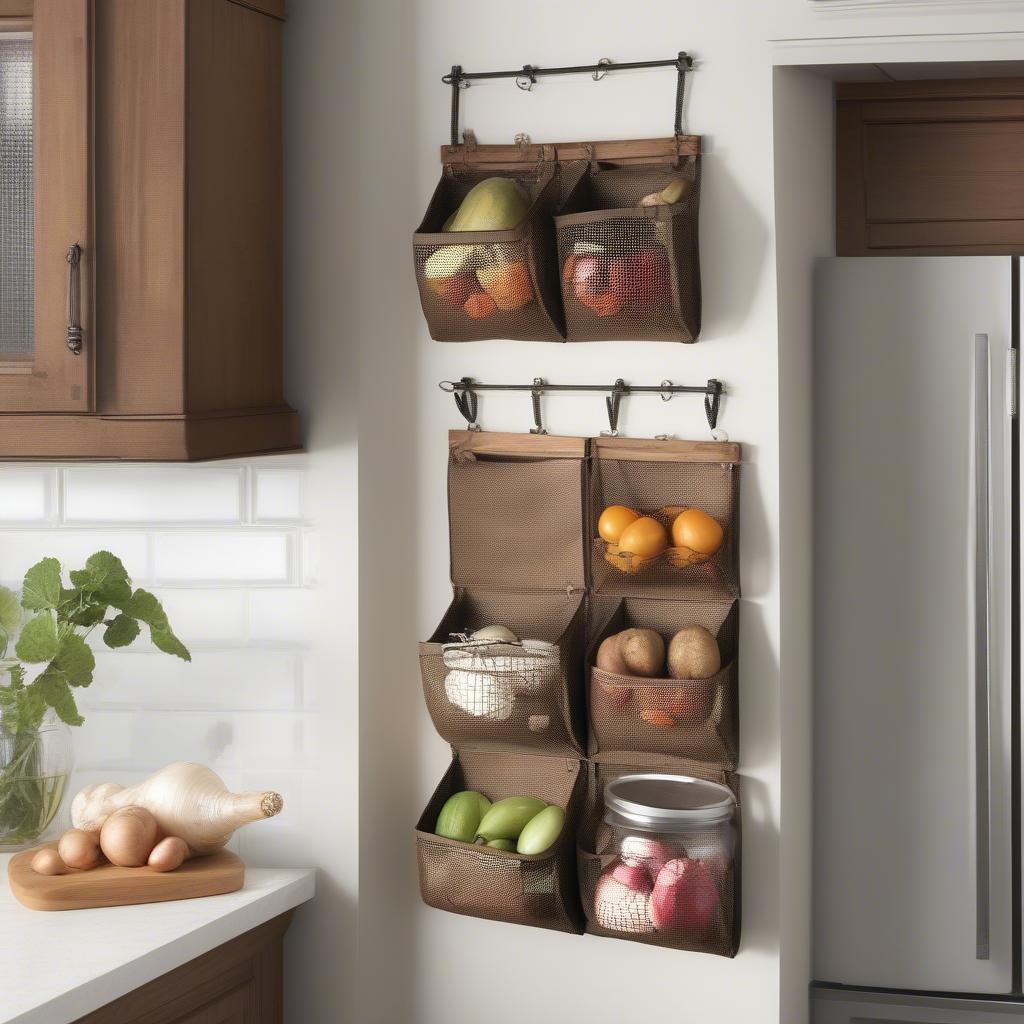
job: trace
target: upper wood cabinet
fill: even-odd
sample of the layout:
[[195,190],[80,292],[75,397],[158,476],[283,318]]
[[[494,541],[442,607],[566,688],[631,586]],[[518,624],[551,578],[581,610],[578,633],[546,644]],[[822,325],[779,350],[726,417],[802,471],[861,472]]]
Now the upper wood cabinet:
[[0,0],[0,458],[101,458],[185,460],[289,450],[299,447],[298,417],[284,402],[282,382],[282,173],[281,54],[284,0]]
[[967,80],[840,84],[836,92],[836,171],[837,253],[844,256],[900,255],[1013,254],[1024,250],[1024,79]]

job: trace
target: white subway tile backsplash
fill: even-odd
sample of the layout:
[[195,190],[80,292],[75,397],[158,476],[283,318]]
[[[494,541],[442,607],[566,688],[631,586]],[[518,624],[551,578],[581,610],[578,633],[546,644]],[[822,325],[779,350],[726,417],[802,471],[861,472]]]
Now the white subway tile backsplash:
[[230,646],[240,645],[248,639],[248,592],[241,588],[218,587],[206,589],[194,588],[151,588],[163,605],[172,628],[190,650],[195,646],[210,645]]
[[305,518],[306,510],[305,494],[306,476],[302,469],[253,469],[254,519],[258,522],[299,522]]
[[266,588],[252,590],[249,595],[250,617],[250,635],[253,643],[309,645],[314,635],[317,627],[316,591],[308,588]]
[[252,530],[248,531],[226,531],[159,533],[154,538],[154,577],[158,582],[169,583],[284,583],[291,582],[291,537],[286,533]]
[[246,649],[231,651],[193,651],[193,661],[186,662],[159,652],[149,653],[101,650],[96,652],[95,682],[82,696],[83,705],[97,708],[118,706],[157,711],[168,709],[205,709],[286,710],[296,708],[300,698],[301,666],[299,653],[270,650]]
[[70,523],[240,523],[243,517],[243,470],[239,467],[141,467],[112,465],[72,467],[65,471],[64,494],[64,520]]
[[56,471],[52,469],[26,468],[5,466],[0,471],[0,523],[25,523],[32,524],[46,521],[52,516]]
[[26,570],[41,559],[51,556],[58,558],[66,570],[80,568],[91,554],[99,550],[109,550],[121,559],[135,584],[144,583],[149,579],[149,562],[148,539],[144,533],[112,530],[74,530],[55,529],[47,531],[0,530],[0,583],[19,587]]
[[[303,463],[260,460],[202,466],[81,465],[0,467],[0,582],[19,588],[25,569],[45,556],[56,556],[67,569],[80,567],[93,551],[107,549],[121,557],[135,584],[151,590],[161,599],[173,628],[194,655],[190,664],[155,651],[145,631],[129,650],[106,649],[99,630],[89,639],[97,658],[93,686],[75,691],[86,723],[74,732],[76,767],[71,792],[90,782],[115,781],[127,786],[170,762],[189,759],[211,765],[233,791],[277,789],[285,796],[286,810],[279,818],[239,832],[231,844],[254,863],[308,862],[307,842],[316,812],[311,799],[314,730],[311,715],[317,681],[310,663],[318,618],[318,536],[309,523]],[[322,685],[335,685],[329,672]]]

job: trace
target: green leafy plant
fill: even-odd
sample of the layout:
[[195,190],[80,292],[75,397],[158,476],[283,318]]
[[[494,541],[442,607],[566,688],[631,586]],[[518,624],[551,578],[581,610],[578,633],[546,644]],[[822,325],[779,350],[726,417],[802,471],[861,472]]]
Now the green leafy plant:
[[59,807],[65,779],[56,782],[46,776],[38,730],[49,707],[70,727],[83,724],[73,690],[91,684],[96,661],[86,638],[98,628],[106,645],[114,649],[131,645],[145,626],[155,647],[189,662],[192,656],[172,631],[158,598],[143,589],[134,589],[122,562],[110,552],[101,551],[89,556],[83,569],[69,572],[70,587],[65,585],[59,560],[47,557],[29,569],[24,578],[20,600],[10,589],[0,587],[0,677],[9,676],[8,685],[0,685],[0,841],[9,843],[34,838],[49,824]]

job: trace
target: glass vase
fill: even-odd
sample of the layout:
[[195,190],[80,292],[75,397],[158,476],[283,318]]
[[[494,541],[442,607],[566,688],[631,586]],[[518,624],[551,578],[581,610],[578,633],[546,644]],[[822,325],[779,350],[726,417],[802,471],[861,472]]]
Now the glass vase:
[[73,764],[72,738],[70,729],[49,709],[37,729],[17,731],[6,725],[0,708],[0,852],[26,848],[39,842],[58,814],[64,799]]

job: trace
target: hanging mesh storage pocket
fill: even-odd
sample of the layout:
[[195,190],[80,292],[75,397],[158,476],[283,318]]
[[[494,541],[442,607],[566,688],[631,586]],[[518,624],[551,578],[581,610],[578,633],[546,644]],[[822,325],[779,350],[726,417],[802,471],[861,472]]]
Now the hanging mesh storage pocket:
[[[738,671],[737,666],[738,602],[697,602],[662,599],[624,598],[614,616],[601,629],[589,653],[590,755],[620,761],[647,754],[692,760],[732,770],[736,765],[738,746]],[[689,625],[701,625],[715,637],[719,649],[721,669],[706,678],[651,678],[615,674],[592,666],[599,642],[630,628],[651,628],[663,638],[667,651],[675,632]]]
[[[682,950],[731,957],[738,951],[740,928],[740,816],[738,807],[732,820],[683,834],[655,833],[643,834],[603,822],[603,788],[610,779],[640,770],[621,766],[612,769],[598,766],[580,825],[577,853],[580,893],[588,933]],[[738,798],[736,777],[689,766],[658,770],[669,774],[687,774],[728,784]]]
[[[430,642],[420,644],[420,660],[425,702],[437,732],[453,746],[483,746],[498,750],[536,751],[578,757],[582,752],[584,701],[581,684],[585,625],[582,595],[523,593],[460,590]],[[515,644],[463,640],[475,630],[493,623],[510,628],[522,642]]]
[[[700,177],[698,156],[682,158],[678,167],[666,164],[603,169],[583,176],[556,218],[561,286],[568,341],[611,340],[695,341],[700,331],[701,304],[698,235]],[[640,205],[645,198],[667,192],[675,201],[662,205]]]
[[[718,443],[650,442],[602,438],[595,441],[598,457],[594,459],[591,480],[592,579],[596,592],[624,594],[657,590],[673,591],[671,596],[701,598],[738,596],[738,446]],[[618,543],[601,536],[601,516],[609,506],[621,506],[660,524],[663,532],[648,529],[642,547],[630,542],[631,533],[623,531]],[[678,518],[686,512],[687,529],[673,530]],[[678,535],[686,536],[692,546],[677,544]]]
[[[586,786],[578,760],[463,750],[458,753],[417,824],[416,839],[420,886],[423,901],[434,908],[504,922],[578,933],[583,932],[576,873],[575,834]],[[440,809],[451,794],[468,789],[480,792],[493,802],[509,796],[533,796],[566,809],[565,825],[553,848],[542,854],[526,856],[442,838],[433,832]]]
[[[447,167],[414,238],[415,269],[423,312],[433,339],[440,341],[470,341],[494,338],[564,342],[564,325],[558,285],[557,250],[553,218],[559,198],[559,183],[550,166],[538,165],[530,169],[514,171]],[[529,195],[530,206],[523,220],[512,229],[495,231],[445,231],[445,224],[474,185],[489,177],[513,178]]]

